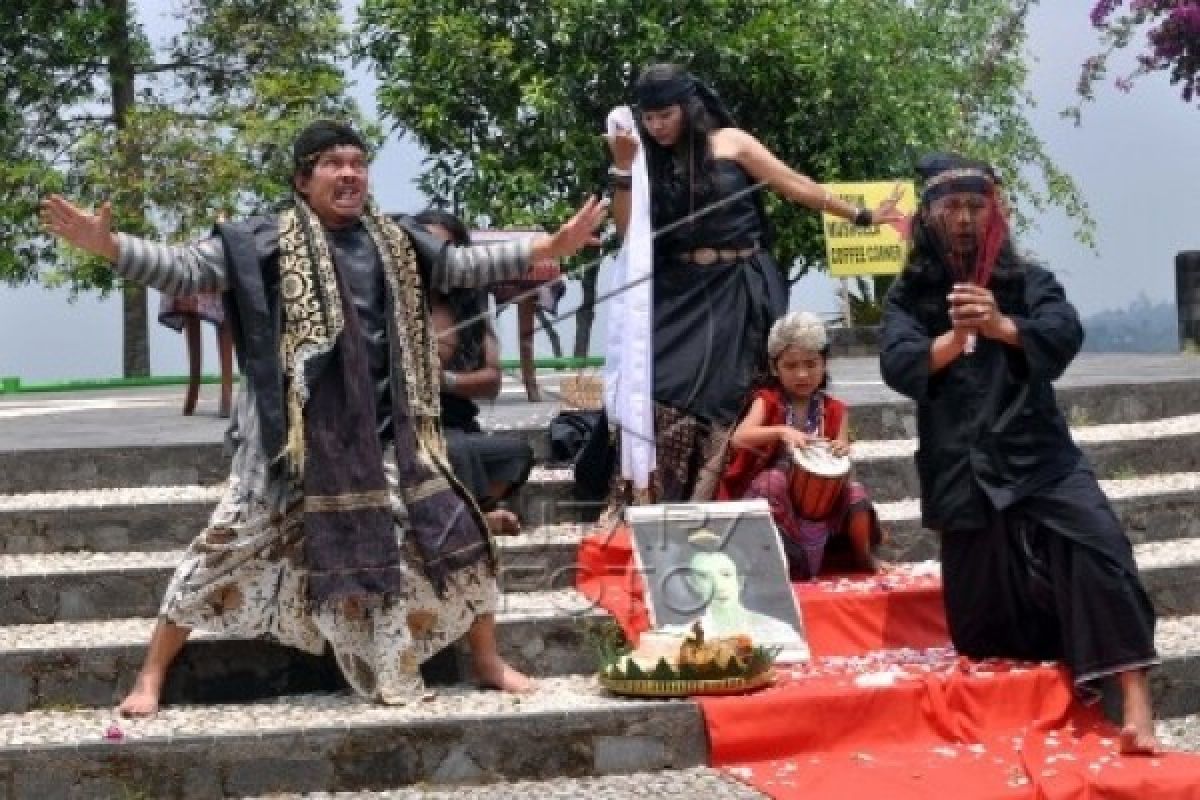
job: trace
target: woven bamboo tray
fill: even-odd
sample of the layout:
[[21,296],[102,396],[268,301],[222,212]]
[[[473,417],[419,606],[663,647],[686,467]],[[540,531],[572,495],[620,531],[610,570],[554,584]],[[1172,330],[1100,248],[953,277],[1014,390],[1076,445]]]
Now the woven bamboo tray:
[[777,676],[772,668],[751,676],[709,680],[665,680],[643,679],[619,679],[607,677],[601,673],[598,677],[600,684],[606,689],[617,694],[641,697],[678,697],[698,695],[726,695],[747,693],[771,685]]
[[562,405],[567,408],[582,410],[600,410],[603,406],[603,395],[604,387],[603,378],[598,375],[583,374],[566,376],[561,379],[559,391]]

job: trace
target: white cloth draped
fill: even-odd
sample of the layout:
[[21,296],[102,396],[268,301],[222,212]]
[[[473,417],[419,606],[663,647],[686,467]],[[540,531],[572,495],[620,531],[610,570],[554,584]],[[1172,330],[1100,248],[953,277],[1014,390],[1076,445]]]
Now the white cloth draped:
[[[610,420],[619,426],[621,463],[621,476],[637,489],[647,489],[656,464],[655,456],[653,387],[653,237],[647,169],[644,151],[640,146],[632,167],[631,212],[622,247],[612,266],[608,292],[611,298],[608,310],[604,377],[606,410]],[[637,134],[632,112],[628,106],[620,106],[609,112],[606,131],[612,135],[619,127]]]

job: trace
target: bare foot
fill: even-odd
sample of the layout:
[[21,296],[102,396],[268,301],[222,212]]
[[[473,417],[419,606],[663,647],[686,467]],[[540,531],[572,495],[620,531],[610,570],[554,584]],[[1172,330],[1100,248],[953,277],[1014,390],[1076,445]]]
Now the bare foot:
[[1119,738],[1119,753],[1126,755],[1154,755],[1161,751],[1161,745],[1155,734],[1153,722],[1142,725],[1129,724],[1122,727]]
[[1133,669],[1118,674],[1118,679],[1123,695],[1123,725],[1119,739],[1120,753],[1128,755],[1152,755],[1160,751],[1161,746],[1155,735],[1151,694],[1146,669]]
[[486,513],[484,517],[490,533],[494,535],[515,535],[521,532],[521,524],[519,518],[512,512],[505,509],[496,509]]
[[155,716],[159,709],[159,703],[161,691],[161,682],[145,676],[139,676],[132,691],[128,694],[118,707],[117,711],[121,716],[129,718],[147,718]]
[[875,558],[873,560],[875,573],[884,575],[904,572],[899,565],[893,562]]
[[892,571],[893,567],[890,563],[880,560],[873,553],[868,553],[864,555],[860,555],[855,559],[859,567],[868,574],[875,575],[885,574]]
[[529,677],[511,667],[502,659],[497,657],[481,663],[477,661],[475,665],[476,678],[480,686],[518,694],[530,694],[536,689],[536,682]]

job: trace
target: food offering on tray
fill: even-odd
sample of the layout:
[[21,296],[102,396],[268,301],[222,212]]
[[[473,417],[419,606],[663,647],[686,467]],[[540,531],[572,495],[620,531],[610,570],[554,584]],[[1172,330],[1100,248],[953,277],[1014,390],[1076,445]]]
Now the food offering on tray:
[[641,636],[638,647],[631,651],[610,654],[600,670],[600,681],[607,688],[616,693],[649,696],[680,696],[694,694],[719,694],[743,692],[770,684],[774,678],[773,664],[780,649],[756,646],[748,635],[707,638],[700,623],[695,623],[688,633],[669,630],[648,631]]

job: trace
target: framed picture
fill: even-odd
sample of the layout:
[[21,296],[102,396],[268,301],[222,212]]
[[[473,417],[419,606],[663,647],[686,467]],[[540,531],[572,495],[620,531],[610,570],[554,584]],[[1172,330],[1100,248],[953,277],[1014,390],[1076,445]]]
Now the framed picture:
[[625,516],[632,529],[637,566],[645,581],[647,608],[654,628],[685,629],[700,620],[707,636],[750,635],[756,644],[780,646],[789,660],[808,658],[801,613],[791,587],[782,546],[765,499],[727,503],[677,504],[629,507]]

